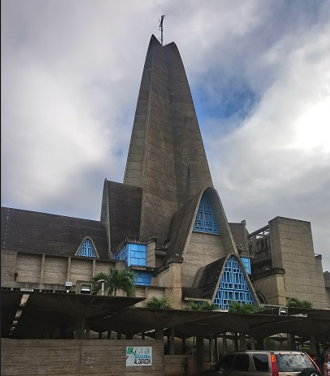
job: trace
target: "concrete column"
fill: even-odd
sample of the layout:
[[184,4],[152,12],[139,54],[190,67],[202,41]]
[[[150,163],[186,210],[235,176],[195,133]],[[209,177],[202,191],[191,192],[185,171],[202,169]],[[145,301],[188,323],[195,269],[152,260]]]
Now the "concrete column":
[[174,329],[170,329],[170,335],[169,339],[170,337],[169,346],[169,354],[171,355],[175,355],[175,350],[174,333]]
[[196,365],[197,375],[201,374],[203,370],[204,364],[204,338],[200,336],[199,336],[197,337],[196,338]]
[[163,329],[156,329],[155,332],[155,339],[160,340],[164,340],[164,336]]
[[252,350],[255,350],[256,348],[256,346],[254,337],[250,337],[251,347]]
[[240,332],[239,335],[239,349],[242,350],[247,350],[247,347],[246,336],[245,332]]
[[213,344],[213,336],[211,335],[209,339],[209,359],[211,363],[214,363],[214,359]]
[[107,332],[107,339],[111,339],[111,330]]
[[310,350],[312,354],[317,354],[317,350],[316,345],[315,336],[316,335],[312,334],[310,336]]
[[66,281],[70,281],[71,273],[71,257],[68,257],[67,264],[67,277]]
[[103,332],[99,332],[98,338],[101,339],[102,339],[103,336]]
[[182,346],[181,344],[182,350],[182,354],[185,355],[186,353],[186,342],[184,337],[182,340]]
[[238,351],[239,348],[238,343],[238,333],[234,333],[234,345],[235,351]]
[[218,341],[217,335],[215,335],[214,340],[214,361],[217,362],[219,360],[219,356]]
[[96,260],[94,257],[92,265],[92,275],[94,278],[95,274],[96,264]]
[[44,274],[45,260],[45,254],[42,254],[41,266],[40,277],[40,284],[43,284],[44,282],[44,277],[43,279]]
[[76,321],[75,338],[76,339],[82,339],[85,327],[85,319],[83,318],[77,318]]
[[227,352],[227,339],[226,332],[224,332],[223,335],[223,354],[225,355]]
[[288,346],[289,350],[296,350],[295,337],[295,335],[293,334],[287,334],[288,342]]
[[256,349],[259,350],[264,350],[264,340],[259,338],[257,340]]
[[90,327],[88,326],[86,326],[85,334],[85,338],[88,339],[90,339]]

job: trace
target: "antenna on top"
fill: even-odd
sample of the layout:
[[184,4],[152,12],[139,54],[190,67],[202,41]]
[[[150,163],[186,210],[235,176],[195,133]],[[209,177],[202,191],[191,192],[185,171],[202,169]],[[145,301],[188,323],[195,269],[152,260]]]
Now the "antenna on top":
[[159,27],[161,31],[161,45],[163,45],[163,22],[165,15],[162,15],[161,18],[160,22]]

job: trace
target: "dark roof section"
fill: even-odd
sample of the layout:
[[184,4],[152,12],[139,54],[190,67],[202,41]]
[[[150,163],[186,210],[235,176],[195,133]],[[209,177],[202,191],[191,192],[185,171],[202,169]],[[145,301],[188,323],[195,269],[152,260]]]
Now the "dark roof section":
[[203,293],[204,292],[200,289],[191,287],[182,287],[182,295],[183,299],[185,298],[194,299],[195,297],[196,301],[198,299],[202,299]]
[[39,254],[45,253],[46,254],[74,256],[78,248],[86,237],[91,238],[95,245],[99,257],[103,259],[109,259],[107,233],[103,224],[98,221],[88,220],[24,210],[2,207],[1,210],[1,249],[6,250]]
[[240,265],[246,281],[254,298],[257,303],[259,300],[242,262],[237,254],[232,254],[225,257],[219,259],[199,269],[196,275],[192,288],[183,288],[182,293],[184,298],[190,298],[211,299],[214,295],[218,286],[224,267],[225,263],[227,262],[228,258],[232,256],[236,258],[236,259]]
[[110,230],[111,251],[115,251],[118,246],[126,239],[134,239],[139,240],[142,196],[142,189],[138,187],[106,180],[104,188],[108,194]]
[[184,251],[188,237],[194,223],[197,210],[202,196],[206,194],[209,198],[217,220],[220,232],[221,240],[227,249],[229,254],[237,252],[228,222],[219,196],[213,187],[208,187],[197,194],[180,209],[173,216],[167,241],[167,253],[164,261],[167,263],[173,259],[177,260],[184,256]]
[[219,280],[219,277],[221,273],[226,260],[228,256],[226,256],[211,263],[205,266],[200,268],[196,275],[192,288],[183,287],[182,292],[183,298],[211,299],[214,291]]
[[222,271],[224,264],[228,257],[224,257],[217,260],[201,268],[196,275],[196,280],[198,277],[197,287],[194,282],[194,287],[196,287],[202,291],[202,298],[207,299],[211,299],[214,291],[219,280],[219,277]]
[[194,197],[184,205],[181,209],[177,211],[173,217],[169,233],[167,248],[166,261],[169,262],[171,258],[178,254],[181,258],[190,230],[192,223],[195,219],[195,213],[199,204],[203,191],[202,191]]

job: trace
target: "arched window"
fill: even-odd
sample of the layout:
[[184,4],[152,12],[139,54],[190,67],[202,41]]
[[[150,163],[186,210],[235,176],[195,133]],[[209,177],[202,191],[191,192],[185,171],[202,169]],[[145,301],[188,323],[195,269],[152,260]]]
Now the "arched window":
[[97,257],[97,255],[92,242],[89,238],[86,238],[81,245],[77,253],[76,252],[76,256],[80,256],[84,257],[95,258]]
[[232,301],[236,301],[242,304],[256,304],[252,293],[247,282],[244,274],[238,261],[234,256],[230,256],[225,264],[224,269],[219,285],[214,302],[215,305],[221,309],[228,310]]
[[207,195],[205,193],[202,197],[196,217],[195,222],[193,229],[195,231],[215,234],[219,234],[219,230],[215,215],[210,201]]

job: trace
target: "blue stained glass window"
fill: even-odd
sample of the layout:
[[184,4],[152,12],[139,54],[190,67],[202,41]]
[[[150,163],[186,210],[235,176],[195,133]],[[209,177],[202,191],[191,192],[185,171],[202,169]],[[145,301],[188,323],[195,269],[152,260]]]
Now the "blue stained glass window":
[[91,240],[89,239],[85,239],[79,249],[76,255],[79,256],[85,257],[96,258],[97,256],[93,245]]
[[117,260],[125,261],[127,266],[135,265],[138,266],[146,266],[146,254],[147,250],[145,244],[129,243],[124,246],[124,247],[114,254],[114,258]]
[[224,269],[215,299],[214,304],[221,309],[228,310],[231,302],[233,301],[237,301],[242,304],[256,304],[252,293],[248,285],[240,265],[237,260],[234,256],[230,256],[225,264]]
[[136,274],[136,279],[135,283],[136,285],[151,286],[151,281],[153,273],[140,271],[137,271]]
[[196,217],[195,222],[193,229],[194,231],[210,233],[217,234],[219,234],[219,230],[215,215],[210,201],[207,195],[203,194]]

